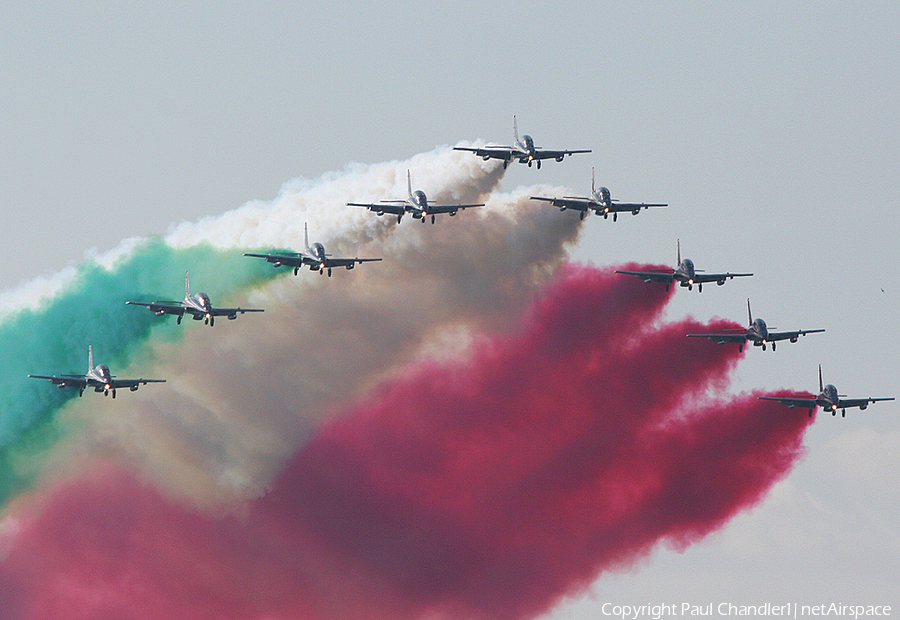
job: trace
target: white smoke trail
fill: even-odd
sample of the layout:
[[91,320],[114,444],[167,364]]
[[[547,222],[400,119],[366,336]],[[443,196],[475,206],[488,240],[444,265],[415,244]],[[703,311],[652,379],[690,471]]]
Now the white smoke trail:
[[[504,329],[530,299],[535,288],[565,256],[565,245],[576,240],[579,219],[527,200],[529,196],[546,188],[522,188],[510,194],[493,193],[502,175],[502,167],[456,151],[441,149],[402,161],[367,166],[353,164],[344,173],[327,175],[317,182],[290,182],[273,203],[251,203],[221,216],[175,226],[166,238],[176,248],[206,240],[220,247],[302,247],[304,222],[310,223],[310,241],[321,241],[334,256],[384,257],[384,262],[361,265],[352,272],[337,270],[331,279],[308,271],[278,279],[227,304],[250,304],[265,308],[265,314],[243,316],[210,329],[187,322],[183,342],[149,344],[157,363],[151,375],[169,380],[164,386],[148,386],[114,401],[94,397],[74,400],[63,417],[86,428],[87,432],[76,433],[57,457],[71,465],[72,459],[111,453],[123,458],[167,493],[206,510],[231,509],[262,492],[281,465],[319,425],[386,377],[394,375],[422,356],[464,348],[471,331]],[[488,202],[486,207],[438,217],[436,226],[406,217],[399,226],[395,218],[345,206],[347,201],[364,202],[406,197],[406,169],[412,170],[413,189],[421,189],[438,202]],[[118,369],[121,376],[131,376],[136,369]],[[145,362],[139,372],[151,376]]]

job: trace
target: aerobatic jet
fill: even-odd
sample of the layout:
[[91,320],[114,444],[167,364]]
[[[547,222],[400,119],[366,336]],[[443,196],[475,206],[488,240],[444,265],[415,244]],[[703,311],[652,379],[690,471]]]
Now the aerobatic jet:
[[577,153],[588,153],[592,150],[552,150],[544,149],[535,146],[533,138],[525,133],[520,140],[518,133],[516,117],[514,115],[514,142],[513,146],[499,145],[486,145],[482,147],[466,147],[456,146],[453,150],[469,151],[486,160],[493,159],[503,159],[503,168],[506,169],[511,161],[516,161],[527,164],[530,168],[533,162],[537,163],[537,168],[541,169],[541,161],[545,159],[554,159],[558,162],[562,161],[566,155],[571,155]]
[[892,397],[886,398],[877,398],[849,399],[844,395],[839,394],[837,388],[831,384],[823,385],[821,364],[819,366],[819,395],[794,395],[786,397],[770,397],[760,396],[759,399],[776,401],[791,408],[800,407],[807,408],[810,418],[814,407],[819,406],[835,415],[839,408],[842,413],[842,417],[845,417],[847,408],[857,407],[864,411],[870,403],[896,400]]
[[111,394],[115,400],[117,388],[127,388],[131,391],[137,391],[139,386],[151,383],[163,383],[165,379],[119,379],[112,375],[109,368],[106,364],[99,364],[95,367],[93,361],[92,348],[89,344],[89,364],[87,373],[83,375],[67,374],[48,376],[28,374],[28,377],[48,380],[60,388],[71,387],[79,389],[79,397],[81,397],[86,388],[92,388],[96,392],[103,392],[105,396]]
[[319,243],[309,244],[308,229],[304,223],[304,237],[306,248],[305,252],[293,252],[266,254],[244,253],[244,256],[264,258],[275,267],[284,266],[293,267],[294,275],[298,274],[299,269],[304,266],[309,266],[310,271],[318,271],[321,275],[327,270],[328,276],[331,277],[333,268],[344,267],[349,270],[354,268],[358,263],[381,261],[383,258],[334,258],[325,252],[323,244]]
[[715,282],[720,286],[725,283],[726,279],[732,279],[736,277],[743,277],[752,276],[752,273],[708,273],[696,269],[691,259],[681,259],[679,239],[677,246],[677,255],[678,267],[674,269],[665,268],[644,272],[616,270],[617,273],[632,275],[643,279],[645,283],[656,282],[665,283],[667,292],[672,282],[678,282],[680,286],[692,290],[694,284],[698,285],[699,292],[702,292],[702,283]]
[[190,291],[189,273],[185,272],[185,297],[181,302],[173,301],[160,301],[148,302],[126,301],[126,304],[144,306],[159,316],[170,314],[177,316],[177,323],[180,324],[184,315],[189,313],[195,321],[202,320],[210,326],[214,326],[216,316],[225,316],[230,320],[236,319],[238,313],[242,314],[248,312],[263,312],[263,309],[243,308],[221,308],[213,307],[209,297],[206,293],[200,292],[192,295]]
[[610,190],[605,187],[595,188],[595,180],[594,171],[592,167],[592,174],[591,197],[574,197],[566,196],[559,198],[532,196],[531,200],[536,200],[550,202],[552,206],[557,207],[562,211],[568,210],[576,210],[580,212],[580,219],[583,220],[587,213],[591,211],[606,218],[612,213],[613,221],[617,221],[617,215],[621,212],[630,212],[635,216],[643,209],[651,207],[667,207],[667,204],[657,203],[622,203],[610,198]]
[[424,223],[429,214],[433,225],[435,222],[435,215],[445,213],[454,216],[460,210],[473,207],[482,207],[485,203],[473,204],[435,205],[428,200],[425,193],[420,190],[413,191],[411,187],[411,176],[408,170],[408,197],[404,200],[384,200],[377,203],[347,203],[347,206],[365,207],[380,216],[386,213],[396,215],[399,225],[404,214],[411,213],[414,219],[419,219]]
[[771,331],[764,320],[760,318],[754,319],[750,307],[750,302],[748,298],[748,312],[750,324],[747,328],[739,328],[726,330],[722,333],[696,334],[688,334],[687,337],[704,337],[714,341],[721,345],[727,342],[735,342],[739,344],[739,349],[741,353],[746,342],[752,342],[753,346],[761,347],[764,352],[769,343],[772,347],[772,351],[776,351],[776,342],[782,340],[789,340],[793,343],[797,342],[799,336],[803,336],[810,333],[820,333],[825,331],[824,329],[800,330],[777,332]]

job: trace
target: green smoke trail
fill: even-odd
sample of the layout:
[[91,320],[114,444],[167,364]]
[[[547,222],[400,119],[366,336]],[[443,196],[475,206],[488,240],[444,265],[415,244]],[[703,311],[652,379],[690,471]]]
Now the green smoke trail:
[[48,382],[29,378],[28,374],[84,373],[87,369],[87,347],[92,343],[96,363],[107,363],[116,374],[116,367],[124,367],[138,350],[145,355],[147,348],[141,346],[151,337],[179,339],[186,325],[176,326],[173,317],[161,318],[141,307],[125,305],[126,300],[149,301],[157,299],[182,300],[184,272],[190,271],[193,292],[209,293],[214,305],[232,305],[228,298],[236,292],[259,285],[289,271],[272,269],[266,262],[244,258],[241,253],[255,249],[217,249],[207,243],[175,250],[158,237],[142,243],[108,269],[94,262],[84,263],[73,278],[60,292],[37,308],[18,311],[0,320],[0,488],[0,505],[27,486],[32,474],[20,466],[24,456],[48,449],[62,431],[53,424],[54,413],[66,402],[79,394],[75,389],[55,389]]

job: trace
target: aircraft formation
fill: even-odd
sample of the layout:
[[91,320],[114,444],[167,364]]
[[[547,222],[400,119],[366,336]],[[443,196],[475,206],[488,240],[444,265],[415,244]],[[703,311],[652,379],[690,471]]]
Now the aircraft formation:
[[[411,172],[407,170],[407,198],[389,199],[373,203],[346,202],[346,206],[363,207],[381,216],[387,214],[397,217],[398,226],[406,214],[424,223],[428,218],[434,224],[439,213],[454,216],[464,209],[482,207],[484,203],[438,205],[428,199],[424,191],[412,189]],[[541,169],[542,160],[551,159],[562,162],[565,157],[580,153],[591,153],[590,149],[554,150],[536,147],[533,138],[527,134],[519,137],[516,116],[513,120],[514,145],[486,145],[482,147],[452,147],[456,150],[470,152],[486,161],[492,159],[500,159],[505,170],[514,161]],[[127,301],[126,304],[146,307],[158,316],[176,315],[178,325],[186,314],[213,327],[217,315],[234,321],[238,314],[265,312],[258,308],[240,308],[214,307],[206,293],[191,294],[189,275],[185,272],[185,298],[181,301]],[[326,252],[322,243],[309,243],[308,227],[304,224],[305,250],[297,252],[245,253],[244,256],[264,259],[275,267],[288,266],[297,275],[303,266],[331,277],[333,268],[353,269],[358,264],[381,261],[383,258],[336,258]],[[612,199],[608,187],[596,188],[595,175],[592,167],[591,195],[587,197],[554,197],[532,196],[531,200],[548,203],[561,211],[576,210],[581,221],[591,212],[606,219],[611,213],[615,222],[619,213],[638,214],[644,209],[669,206],[663,203],[623,203]],[[638,277],[646,283],[665,283],[667,293],[674,282],[690,291],[696,283],[700,293],[704,284],[714,282],[719,286],[736,277],[751,277],[752,273],[712,273],[697,269],[691,259],[681,257],[680,240],[677,240],[677,265],[673,268],[660,268],[643,271],[615,270],[620,274]],[[88,370],[86,374],[32,375],[28,377],[48,380],[60,388],[71,387],[79,389],[79,397],[88,387],[115,398],[117,388],[128,387],[132,392],[149,383],[163,383],[165,379],[117,379],[105,364],[94,366],[92,348],[90,344]],[[768,343],[775,352],[777,341],[788,340],[793,343],[806,334],[825,332],[824,329],[782,331],[771,331],[763,319],[753,317],[748,298],[749,327],[708,334],[685,334],[689,337],[706,338],[718,344],[737,343],[741,353],[747,342],[766,351]],[[817,406],[836,414],[839,408],[845,417],[847,408],[866,409],[870,404],[895,398],[846,398],[833,384],[823,385],[821,364],[819,367],[819,395],[763,396],[757,398],[779,402],[791,409],[799,407],[808,409],[809,416]]]

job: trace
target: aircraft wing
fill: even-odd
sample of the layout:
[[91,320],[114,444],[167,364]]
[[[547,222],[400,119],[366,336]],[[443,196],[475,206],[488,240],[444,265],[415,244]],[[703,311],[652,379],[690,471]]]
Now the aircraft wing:
[[515,148],[507,146],[487,146],[483,147],[453,147],[453,150],[469,151],[485,159],[498,159],[511,160],[518,151]]
[[84,388],[87,384],[87,380],[84,375],[55,375],[51,376],[35,375],[28,374],[28,377],[48,380],[55,385],[64,386],[68,386],[80,388]]
[[722,344],[726,342],[742,343],[746,341],[746,334],[742,329],[739,334],[738,332],[731,333],[720,333],[698,334],[688,334],[687,337],[704,337]]
[[758,399],[775,401],[792,408],[797,407],[803,407],[811,409],[816,406],[816,397],[809,395],[811,396],[772,397],[759,396]]
[[870,403],[874,403],[880,401],[887,401],[896,400],[893,398],[864,398],[862,399],[838,399],[837,408],[840,409],[858,407],[863,410],[867,408]]
[[294,267],[310,264],[309,258],[300,253],[270,254],[266,254],[244,253],[244,256],[247,256],[263,258],[267,260],[267,262],[275,264],[275,266],[284,265]]
[[390,213],[396,215],[401,215],[406,213],[407,209],[407,205],[406,201],[386,201],[379,203],[345,203],[350,206],[364,207],[379,214],[386,213]]
[[752,273],[728,273],[720,274],[700,272],[696,272],[694,278],[694,283],[717,282],[723,282],[727,279],[731,279],[735,277],[745,277],[752,276]]
[[485,206],[484,202],[477,204],[470,204],[448,205],[430,205],[427,209],[427,214],[433,214],[454,213],[458,210],[463,210],[467,208]]
[[609,207],[609,212],[631,212],[637,214],[641,209],[645,209],[651,207],[667,207],[669,204],[655,203],[627,203],[613,202]]
[[256,309],[250,308],[246,309],[238,307],[236,308],[224,308],[212,307],[209,313],[215,316],[227,316],[230,318],[234,318],[238,313],[242,314],[248,312],[264,312],[264,309]]
[[768,341],[777,341],[789,339],[792,341],[796,341],[797,337],[810,333],[820,333],[826,331],[823,329],[817,329],[813,330],[800,330],[780,332],[768,332]]
[[352,266],[356,264],[361,264],[365,262],[371,262],[382,261],[382,258],[330,258],[326,258],[325,267],[345,267]]
[[582,211],[586,211],[590,209],[596,209],[600,204],[590,198],[572,197],[553,198],[533,196],[530,199],[549,202],[551,206]]
[[671,283],[673,279],[674,270],[668,269],[667,270],[640,272],[635,271],[615,270],[616,273],[631,275],[641,278],[646,282],[652,282]]
[[136,390],[139,385],[145,385],[149,383],[161,383],[166,382],[166,380],[152,379],[120,379],[112,378],[110,381],[110,387],[114,389],[121,388],[128,388],[134,390]]
[[183,315],[185,311],[185,307],[180,302],[172,301],[137,302],[135,301],[126,301],[126,304],[144,306],[148,308],[152,311],[158,314],[164,314]]
[[579,153],[590,153],[592,150],[550,150],[536,149],[533,158],[538,160],[549,159],[556,159],[560,162],[564,156]]

